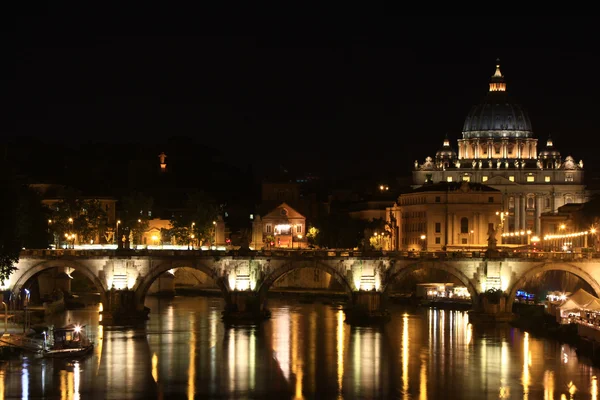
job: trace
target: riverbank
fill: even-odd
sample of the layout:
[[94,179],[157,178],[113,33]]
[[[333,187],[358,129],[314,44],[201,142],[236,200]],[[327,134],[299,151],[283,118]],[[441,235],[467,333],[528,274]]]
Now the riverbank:
[[512,308],[517,316],[511,323],[511,325],[534,336],[552,339],[575,348],[578,356],[590,360],[595,366],[600,366],[600,343],[592,341],[578,334],[578,324],[559,324],[554,316],[545,313],[543,305],[529,305],[521,304]]

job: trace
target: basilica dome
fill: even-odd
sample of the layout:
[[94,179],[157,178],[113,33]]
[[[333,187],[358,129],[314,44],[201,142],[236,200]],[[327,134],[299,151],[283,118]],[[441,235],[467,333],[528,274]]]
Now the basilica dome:
[[526,110],[519,105],[513,102],[506,91],[506,84],[503,76],[500,71],[499,61],[497,59],[496,70],[490,81],[488,93],[482,102],[471,109],[465,121],[463,129],[463,139],[476,138],[480,137],[485,138],[491,137],[496,138],[502,137],[517,138],[533,137],[532,125]]

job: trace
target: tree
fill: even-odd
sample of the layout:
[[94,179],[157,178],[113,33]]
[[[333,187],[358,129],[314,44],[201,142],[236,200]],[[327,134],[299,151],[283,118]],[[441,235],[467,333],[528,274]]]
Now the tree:
[[[180,213],[173,215],[170,221],[172,227],[170,231],[172,237],[176,239],[178,243],[190,243],[197,240],[201,244],[206,241],[214,245],[215,237],[215,224],[218,217],[218,206],[214,200],[203,192],[199,191],[189,194],[186,203],[185,210]],[[194,238],[192,241],[192,234]]]
[[14,175],[10,172],[4,172],[0,177],[0,221],[3,221],[0,225],[0,280],[4,281],[8,279],[12,272],[16,270],[14,264],[18,263],[20,252],[22,247],[18,229],[19,207],[19,186]]
[[311,226],[308,230],[307,235],[306,235],[308,243],[312,246],[314,246],[316,244],[317,238],[319,234],[319,229],[313,226]]
[[20,253],[23,248],[48,248],[48,232],[47,227],[48,215],[41,203],[39,195],[27,185],[20,183],[10,165],[0,163],[0,211],[0,281],[6,281],[16,269],[15,264],[19,263]]
[[101,238],[106,228],[107,222],[107,216],[98,200],[88,200],[80,198],[78,194],[74,192],[67,192],[59,202],[53,205],[50,218],[51,222],[51,232],[58,237],[59,241],[64,239],[67,235],[75,234],[80,243],[89,243],[97,238]]
[[128,231],[132,233],[133,242],[139,244],[141,240],[143,233],[147,231],[149,226],[148,218],[151,213],[153,204],[153,198],[139,192],[133,192],[122,198],[122,212],[121,219],[124,232]]

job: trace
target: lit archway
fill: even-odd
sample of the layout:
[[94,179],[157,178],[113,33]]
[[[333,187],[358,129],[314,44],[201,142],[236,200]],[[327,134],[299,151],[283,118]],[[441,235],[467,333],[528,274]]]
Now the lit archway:
[[305,262],[302,261],[298,262],[290,262],[283,265],[268,274],[258,286],[257,291],[261,299],[265,299],[268,291],[278,279],[294,270],[298,269],[311,268],[318,269],[329,274],[341,284],[344,290],[348,295],[350,297],[352,293],[352,287],[346,277],[339,272],[334,268],[324,263],[314,262],[315,261]]
[[420,262],[406,266],[392,269],[386,278],[383,284],[383,293],[388,295],[392,284],[403,279],[410,274],[421,269],[428,269],[444,271],[457,279],[460,283],[466,287],[471,297],[472,304],[476,304],[479,293],[470,279],[459,269],[445,263],[424,263]]
[[197,270],[202,272],[212,279],[221,291],[225,300],[228,295],[228,290],[224,280],[218,273],[216,270],[207,265],[199,263],[164,262],[164,263],[152,268],[149,274],[147,275],[132,288],[135,292],[135,298],[136,306],[141,310],[144,306],[145,298],[153,282],[166,272],[176,268],[188,268]]
[[79,272],[93,283],[95,287],[99,290],[102,304],[108,304],[107,299],[107,293],[108,289],[103,281],[99,279],[100,278],[88,268],[74,261],[54,261],[48,261],[42,262],[25,271],[14,284],[12,291],[15,296],[19,294],[28,281],[42,272],[55,268],[69,268]]
[[565,263],[544,263],[528,270],[515,280],[508,292],[508,297],[506,305],[506,309],[510,311],[512,308],[517,292],[521,286],[525,284],[527,280],[536,275],[544,272],[553,271],[562,271],[570,273],[576,276],[588,284],[594,290],[596,297],[600,292],[600,284],[585,271],[582,269],[573,265]]

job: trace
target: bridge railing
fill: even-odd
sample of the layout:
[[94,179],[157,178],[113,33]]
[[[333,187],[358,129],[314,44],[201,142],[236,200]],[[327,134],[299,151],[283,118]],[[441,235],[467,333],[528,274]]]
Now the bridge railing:
[[[450,251],[446,252],[438,251],[433,252],[417,251],[385,251],[333,250],[293,249],[251,250],[230,250],[226,251],[216,250],[161,250],[155,249],[127,250],[87,249],[83,250],[65,249],[52,250],[48,249],[28,249],[21,252],[21,257],[35,257],[52,258],[75,257],[87,258],[94,257],[199,257],[207,256],[220,257],[246,257],[250,256],[261,257],[284,257],[304,259],[309,258],[330,258],[334,257],[343,258],[376,258],[444,260],[474,259],[486,259],[485,251]],[[545,259],[560,260],[592,260],[600,258],[600,253],[596,252],[581,253],[563,252],[524,252],[500,249],[494,258],[509,259],[541,260]]]

